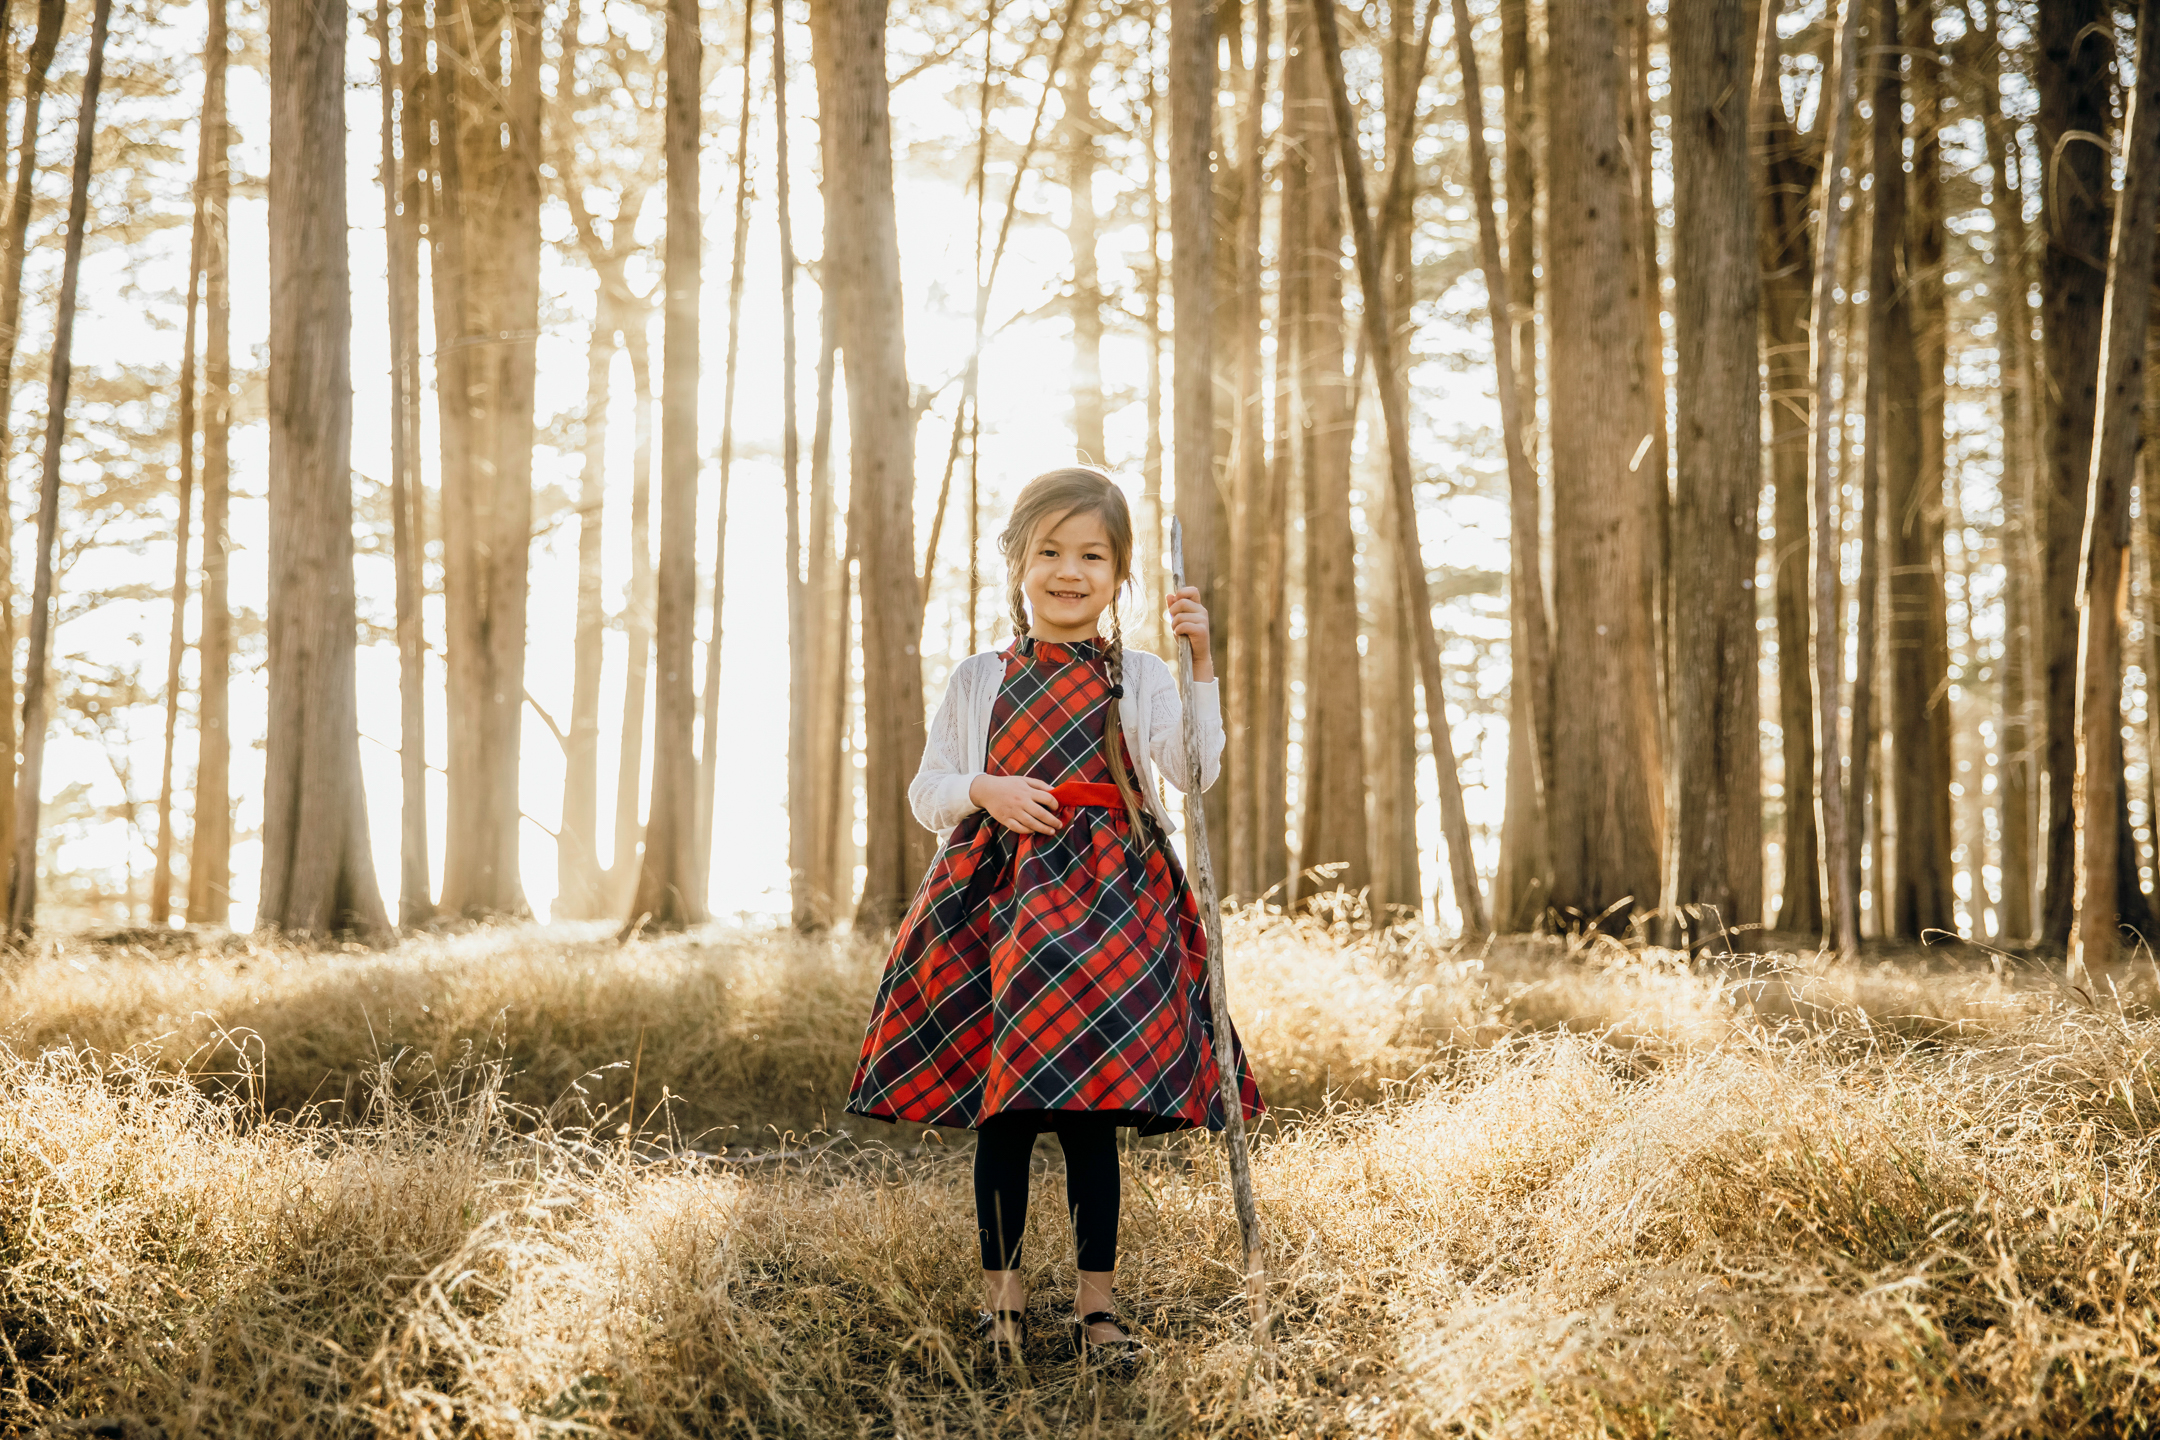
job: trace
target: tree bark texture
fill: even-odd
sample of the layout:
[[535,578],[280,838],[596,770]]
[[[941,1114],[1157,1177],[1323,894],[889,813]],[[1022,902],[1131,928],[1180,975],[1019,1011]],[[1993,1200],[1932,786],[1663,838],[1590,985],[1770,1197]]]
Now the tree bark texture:
[[1549,112],[1547,165],[1551,186],[1547,271],[1553,314],[1569,319],[1550,336],[1551,389],[1569,400],[1553,407],[1551,434],[1555,522],[1553,674],[1587,702],[1554,704],[1554,764],[1549,811],[1555,850],[1554,905],[1578,923],[1624,924],[1631,910],[1657,904],[1665,821],[1656,623],[1645,579],[1657,544],[1636,457],[1647,459],[1656,439],[1645,425],[1650,392],[1642,345],[1639,238],[1631,229],[1631,175],[1622,143],[1627,93],[1615,0],[1548,7],[1548,62],[1552,93],[1572,98]]
[[[1296,350],[1295,431],[1304,465],[1306,664],[1299,850],[1292,898],[1342,887],[1354,894],[1371,884],[1372,868],[1367,822],[1366,758],[1350,475],[1351,439],[1343,305],[1341,175],[1333,139],[1329,92],[1315,36],[1316,7],[1334,0],[1292,0],[1287,38],[1290,50],[1285,93],[1286,159],[1305,167],[1306,227],[1283,260],[1303,292],[1295,331],[1287,338]],[[1341,867],[1324,879],[1310,873],[1321,864]]]
[[216,137],[205,186],[204,349],[202,360],[202,516],[198,654],[197,758],[186,914],[190,924],[222,926],[230,919],[232,807],[229,679],[234,645],[229,594],[230,419],[231,415],[229,217],[230,167],[226,93],[229,52],[226,0],[209,0],[203,126]]
[[2080,578],[2079,690],[2076,699],[2076,907],[2070,954],[2071,973],[2113,960],[2119,948],[2117,891],[2122,840],[2117,820],[2123,805],[2121,699],[2123,622],[2129,575],[2130,495],[2134,485],[2145,374],[2156,222],[2160,222],[2160,38],[2152,33],[2160,18],[2160,0],[2143,0],[2138,8],[2136,84],[2127,104],[2124,180],[2114,213],[2099,362],[2102,381],[2097,441],[2092,456]]
[[[1187,583],[1196,587],[1211,615],[1218,611],[1214,411],[1213,112],[1215,108],[1216,38],[1210,0],[1170,0],[1167,137],[1173,307],[1171,476],[1176,513],[1182,524]],[[1196,794],[1185,799],[1188,815],[1206,802]],[[1188,835],[1207,832],[1204,824],[1188,826]]]
[[1889,716],[1893,751],[1887,774],[1897,831],[1886,933],[1909,938],[1956,929],[1949,808],[1949,732],[1943,554],[1941,397],[1943,350],[1927,333],[1940,319],[1928,297],[1940,283],[1940,238],[1939,187],[1926,173],[1940,153],[1926,120],[1926,78],[1932,35],[1931,0],[1918,0],[1900,14],[1899,0],[1883,0],[1881,34],[1898,37],[1915,76],[1911,88],[1920,117],[1911,178],[1904,173],[1902,105],[1894,55],[1886,56],[1877,89],[1877,252],[1870,280],[1871,309],[1883,305],[1882,347],[1871,352],[1870,387],[1883,366],[1883,498],[1886,515],[1888,602],[1884,638],[1889,676]]
[[1239,613],[1227,652],[1226,687],[1237,691],[1238,703],[1231,711],[1227,750],[1241,758],[1229,775],[1231,808],[1226,834],[1228,894],[1248,901],[1258,896],[1275,878],[1261,879],[1261,834],[1266,824],[1280,828],[1280,818],[1262,819],[1261,776],[1275,752],[1261,750],[1262,737],[1268,733],[1266,672],[1273,633],[1268,624],[1272,603],[1267,590],[1283,583],[1269,562],[1267,535],[1284,524],[1280,508],[1270,509],[1262,339],[1264,305],[1262,219],[1268,176],[1264,153],[1264,115],[1270,68],[1273,0],[1253,0],[1255,39],[1249,93],[1241,120],[1240,162],[1245,169],[1238,233],[1237,435],[1232,476],[1231,602]]
[[2035,51],[2043,249],[2041,258],[2042,364],[2048,397],[2045,442],[2040,621],[2048,787],[2043,902],[2039,938],[2047,944],[2068,944],[2075,904],[2075,778],[2079,567],[2098,394],[2098,369],[2110,228],[2111,63],[2112,34],[2107,7],[2095,0],[2052,0],[2038,8]]
[[1826,926],[1814,799],[1815,756],[1811,675],[1812,624],[1808,592],[1813,557],[1809,535],[1808,456],[1812,417],[1808,326],[1814,258],[1808,206],[1821,172],[1819,152],[1797,133],[1778,87],[1777,2],[1764,3],[1757,88],[1763,167],[1758,190],[1762,283],[1762,343],[1769,411],[1768,439],[1773,499],[1771,562],[1777,643],[1778,713],[1783,780],[1779,898],[1773,929],[1819,936]]
[[867,812],[866,878],[855,916],[858,927],[874,932],[898,923],[929,860],[933,837],[916,823],[907,803],[907,786],[920,759],[925,733],[919,644],[920,600],[912,539],[914,439],[905,358],[885,51],[885,0],[815,0],[813,40],[824,145],[827,208],[825,266],[837,312],[839,351],[845,356],[850,444],[849,532],[856,540],[862,573]]
[[424,527],[417,460],[419,436],[418,269],[420,170],[425,166],[421,98],[425,73],[421,9],[416,0],[403,0],[397,58],[390,56],[389,0],[379,0],[377,38],[382,54],[382,170],[387,258],[388,326],[391,354],[391,499],[396,638],[399,655],[401,808],[398,918],[401,926],[419,924],[434,913],[428,843],[425,749],[425,654],[422,569]]
[[1997,389],[2003,430],[2004,645],[2002,654],[2003,718],[1998,765],[2001,822],[1999,939],[2021,944],[2033,934],[2034,807],[2039,792],[2031,692],[2037,631],[2034,614],[2038,561],[2034,548],[2040,391],[2034,381],[2027,239],[2022,197],[2012,177],[2010,156],[2022,153],[2014,123],[2001,112],[2001,75],[2015,62],[2000,40],[1999,0],[1987,0],[1986,52],[1975,65],[1990,173],[1990,209],[1994,233],[1990,286],[1996,302],[1999,340]]
[[[65,0],[39,0],[36,29],[23,63],[23,121],[0,268],[0,458],[14,454],[12,415],[14,361],[18,346],[24,264],[33,199],[39,123],[46,83],[66,17]],[[0,665],[0,855],[13,865],[17,808],[18,715],[15,670],[16,628],[13,568],[14,521],[12,504],[0,504],[0,654],[7,658]]]
[[1673,840],[1666,910],[1687,915],[1685,929],[1694,944],[1718,937],[1731,925],[1761,920],[1762,828],[1755,572],[1762,469],[1760,391],[1757,369],[1760,294],[1749,121],[1756,36],[1746,0],[1694,0],[1673,10],[1671,35],[1675,274],[1688,277],[1675,291],[1678,408],[1672,585],[1689,602],[1674,611]]
[[458,411],[455,425],[443,425],[442,510],[448,673],[448,783],[442,908],[470,916],[526,913],[519,871],[519,771],[532,496],[535,358],[539,300],[542,19],[540,0],[470,0],[437,25],[455,118],[444,126],[446,143],[457,146],[458,186],[437,213],[436,224],[462,231],[458,266],[443,278],[457,293],[437,319],[438,346],[458,355],[439,380],[443,406]]
[[[1502,931],[1528,930],[1544,914],[1552,889],[1552,847],[1546,805],[1551,749],[1550,615],[1543,575],[1542,490],[1534,478],[1526,494],[1510,480],[1510,656],[1509,749],[1499,862],[1493,886],[1493,920]],[[1535,470],[1537,429],[1536,220],[1538,185],[1534,129],[1538,100],[1528,0],[1501,0],[1501,21],[1508,314],[1518,393],[1517,410],[1527,458]]]
[[62,275],[57,300],[39,494],[37,549],[30,620],[30,648],[23,694],[22,755],[18,787],[9,929],[13,935],[28,935],[33,922],[37,882],[36,865],[42,762],[46,730],[53,599],[53,557],[56,540],[61,458],[72,378],[72,343],[100,94],[111,10],[110,0],[96,0],[86,69],[78,112]]
[[388,925],[373,866],[359,756],[356,689],[351,473],[350,280],[346,238],[345,12],[323,0],[278,0],[270,7],[271,145],[269,188],[270,271],[268,715],[259,927],[294,938],[383,931]]
[[664,132],[667,223],[663,263],[662,393],[660,399],[660,554],[657,583],[655,712],[651,796],[638,881],[632,896],[626,933],[642,928],[677,929],[704,921],[705,884],[696,871],[697,759],[694,741],[697,702],[693,675],[697,563],[699,319],[703,234],[699,189],[702,71],[699,0],[670,0],[666,11]]

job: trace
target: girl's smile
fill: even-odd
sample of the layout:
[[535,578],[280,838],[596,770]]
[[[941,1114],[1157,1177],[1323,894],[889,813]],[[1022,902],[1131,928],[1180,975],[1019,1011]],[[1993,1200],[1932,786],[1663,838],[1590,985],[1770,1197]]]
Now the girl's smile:
[[1044,524],[1031,548],[1021,584],[1033,614],[1033,631],[1051,642],[1070,642],[1095,638],[1099,632],[1099,617],[1113,599],[1119,582],[1110,535],[1099,513],[1071,511]]

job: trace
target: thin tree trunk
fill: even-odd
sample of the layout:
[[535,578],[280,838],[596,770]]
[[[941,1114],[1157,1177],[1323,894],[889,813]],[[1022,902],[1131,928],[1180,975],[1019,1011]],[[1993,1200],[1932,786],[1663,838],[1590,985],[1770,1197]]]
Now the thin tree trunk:
[[1675,742],[1670,876],[1663,907],[1698,945],[1761,918],[1762,869],[1757,620],[1754,585],[1762,477],[1760,391],[1757,369],[1760,292],[1750,143],[1755,35],[1747,0],[1717,0],[1688,7],[1671,28],[1674,166],[1674,267],[1688,282],[1676,288],[1677,429],[1672,586],[1689,600],[1674,613],[1673,734]]
[[1103,303],[1096,254],[1098,220],[1093,192],[1096,169],[1095,135],[1099,124],[1091,100],[1092,83],[1103,53],[1102,26],[1078,11],[1083,29],[1076,61],[1065,73],[1061,125],[1069,205],[1066,233],[1072,256],[1073,278],[1069,304],[1073,330],[1071,378],[1075,446],[1084,462],[1107,465],[1105,430],[1106,410],[1101,353],[1104,332]]
[[346,239],[345,15],[322,0],[291,0],[270,9],[271,155],[269,186],[270,352],[279,358],[269,376],[270,483],[268,645],[269,690],[259,927],[288,936],[319,937],[341,932],[379,933],[388,927],[372,861],[358,746],[351,496],[350,281]]
[[228,209],[230,182],[226,89],[229,62],[226,0],[210,0],[202,124],[215,138],[205,197],[205,341],[202,362],[202,519],[198,654],[197,756],[192,843],[188,872],[187,920],[192,924],[224,926],[229,921],[232,827],[229,675],[233,648],[229,587],[228,517],[230,486],[229,438],[231,405]]
[[[395,163],[386,147],[385,171],[398,175],[397,204],[386,189],[386,238],[389,248],[390,313],[393,377],[393,442],[402,454],[393,458],[392,485],[395,622],[400,668],[400,769],[401,787],[399,924],[412,927],[435,914],[429,851],[425,733],[426,688],[424,490],[417,463],[420,440],[420,366],[418,346],[419,246],[428,152],[426,112],[425,16],[421,0],[402,0],[399,35],[397,136],[403,160]],[[386,146],[391,115],[385,104]]]
[[718,736],[728,513],[734,446],[734,419],[747,239],[749,136],[752,99],[751,65],[755,5],[744,0],[742,83],[735,164],[737,183],[734,204],[719,474],[714,577],[702,701],[703,747],[699,764],[695,875],[702,890],[709,882],[718,765]]
[[[1256,539],[1260,630],[1265,649],[1261,658],[1250,770],[1255,791],[1254,892],[1256,900],[1279,888],[1287,901],[1291,881],[1288,802],[1289,684],[1293,654],[1290,627],[1292,567],[1289,512],[1306,462],[1301,434],[1293,426],[1297,347],[1288,339],[1301,332],[1306,298],[1303,267],[1287,263],[1300,249],[1308,229],[1307,169],[1286,148],[1278,170],[1280,191],[1276,247],[1278,276],[1271,409],[1270,456],[1258,508],[1262,519]],[[1284,85],[1289,83],[1291,67],[1286,32]]]
[[1238,612],[1227,654],[1227,687],[1236,690],[1240,702],[1232,709],[1228,751],[1240,758],[1229,774],[1231,807],[1226,839],[1228,892],[1237,899],[1252,900],[1266,887],[1259,864],[1260,837],[1265,821],[1259,804],[1261,774],[1271,762],[1256,744],[1265,729],[1265,675],[1268,638],[1262,617],[1269,603],[1263,587],[1281,582],[1266,571],[1259,536],[1264,526],[1280,525],[1281,515],[1264,511],[1267,469],[1262,345],[1263,307],[1261,226],[1266,186],[1264,111],[1270,68],[1272,0],[1253,0],[1255,34],[1249,93],[1241,120],[1240,158],[1245,170],[1238,237],[1240,311],[1237,341],[1237,435],[1232,472],[1231,602]]
[[9,930],[13,935],[28,935],[34,919],[41,769],[47,725],[46,709],[52,616],[53,560],[58,513],[60,466],[72,376],[71,352],[100,87],[102,82],[112,0],[95,0],[87,68],[79,108],[62,276],[57,301],[39,498],[37,555],[30,621],[30,649],[24,689],[21,771],[18,787]]
[[826,158],[827,238],[825,265],[835,284],[840,350],[846,356],[850,447],[849,532],[861,558],[867,817],[866,878],[855,921],[866,932],[882,931],[899,920],[930,857],[932,836],[915,822],[905,794],[923,747],[925,730],[919,651],[921,606],[912,539],[914,439],[905,360],[885,50],[886,0],[836,0],[813,10],[813,42]]
[[[1482,936],[1488,929],[1484,900],[1474,865],[1451,732],[1446,716],[1443,678],[1411,482],[1406,415],[1396,378],[1388,293],[1381,280],[1381,259],[1366,198],[1364,163],[1344,80],[1339,33],[1332,6],[1323,2],[1316,8],[1317,27],[1364,301],[1364,322],[1387,432],[1391,486],[1401,521],[1396,527],[1398,562],[1409,589],[1409,608],[1438,779],[1443,829],[1464,936]],[[1497,263],[1497,242],[1490,234],[1492,207],[1489,166],[1484,147],[1482,102],[1473,53],[1467,50],[1468,27],[1463,0],[1455,0],[1459,47],[1464,57],[1474,180],[1482,197],[1482,246],[1488,261],[1488,286],[1493,295],[1505,294]],[[1502,375],[1502,407],[1512,409],[1514,393],[1512,372]]]
[[[1948,691],[1942,665],[1941,432],[1927,393],[1941,384],[1941,359],[1929,355],[1927,291],[1931,262],[1939,273],[1939,244],[1928,244],[1930,226],[1925,55],[1915,41],[1932,33],[1930,0],[1919,0],[1900,15],[1900,0],[1882,0],[1881,34],[1900,38],[1899,50],[1886,53],[1877,91],[1876,233],[1870,283],[1871,320],[1880,304],[1883,326],[1871,337],[1870,394],[1881,379],[1883,400],[1871,409],[1871,453],[1875,422],[1883,426],[1881,478],[1886,526],[1888,601],[1885,635],[1894,762],[1887,772],[1896,827],[1887,933],[1915,939],[1937,930],[1956,931],[1948,823],[1947,729],[1940,706]],[[1915,174],[1909,181],[1903,168],[1902,86],[1896,69],[1900,50],[1911,56],[1920,133],[1915,138]]]
[[[0,464],[15,453],[12,425],[13,367],[18,345],[24,265],[33,200],[39,120],[49,72],[65,20],[66,0],[39,0],[37,27],[23,65],[23,128],[8,213],[4,252],[0,252]],[[11,865],[15,850],[18,745],[15,677],[16,629],[13,552],[14,524],[12,504],[0,504],[0,852]],[[212,26],[222,27],[219,0],[211,0]],[[222,62],[212,64],[222,85]],[[204,123],[208,124],[210,109],[206,91]]]
[[810,873],[812,927],[822,929],[834,924],[852,901],[852,884],[838,884],[837,798],[848,773],[842,752],[845,728],[848,645],[846,562],[835,546],[837,504],[830,468],[838,317],[831,290],[824,290],[821,299],[821,330],[810,471],[810,526],[807,591],[815,610],[813,633],[811,733],[812,780],[805,804],[813,838]]
[[[1814,246],[1809,325],[1813,395],[1808,464],[1812,505],[1810,538],[1814,609],[1812,636],[1814,747],[1817,767],[1814,783],[1822,888],[1828,903],[1828,927],[1841,957],[1858,957],[1859,939],[1855,877],[1849,861],[1849,831],[1838,720],[1843,651],[1839,588],[1841,551],[1834,511],[1838,477],[1832,467],[1833,378],[1839,361],[1831,337],[1835,321],[1838,264],[1843,257],[1845,166],[1857,109],[1859,13],[1864,0],[1844,0],[1832,62],[1823,93],[1831,111],[1822,164],[1821,229]],[[1853,740],[1856,764],[1864,751],[1863,735],[1856,723]]]
[[2160,39],[2153,32],[2160,19],[2160,0],[2142,0],[2138,8],[2136,85],[2127,102],[2124,184],[2113,218],[2099,364],[2103,385],[2092,461],[2080,573],[2079,689],[2076,699],[2076,917],[2069,954],[2072,975],[2112,960],[2118,951],[2116,903],[2123,781],[2120,711],[2122,614],[2126,598],[2131,494],[2134,483],[2153,275],[2156,222],[2160,222]]
[[1144,315],[1147,350],[1145,413],[1146,431],[1143,452],[1143,494],[1134,559],[1145,621],[1137,630],[1139,640],[1160,655],[1168,651],[1164,558],[1165,515],[1162,488],[1164,466],[1163,417],[1164,410],[1162,297],[1164,281],[1161,247],[1163,227],[1161,166],[1163,103],[1155,65],[1162,0],[1154,0],[1150,9],[1146,61],[1148,68],[1146,144],[1148,254]]
[[1672,446],[1668,415],[1662,285],[1654,188],[1654,115],[1650,92],[1652,23],[1647,0],[1629,0],[1625,15],[1628,52],[1625,130],[1633,192],[1629,218],[1636,236],[1634,251],[1640,275],[1635,297],[1643,328],[1639,360],[1644,382],[1641,430],[1647,441],[1638,469],[1655,541],[1645,555],[1645,584],[1651,597],[1656,633],[1657,691],[1665,748],[1673,749],[1672,693],[1675,686],[1674,545]]
[[815,712],[811,600],[815,594],[804,571],[800,484],[795,284],[798,266],[793,236],[787,100],[786,11],[784,0],[772,0],[772,67],[775,109],[777,211],[782,309],[782,430],[790,681],[788,787],[791,923],[798,931],[809,931],[820,923],[810,862],[815,848],[813,758],[810,751],[812,718]]
[[[1168,153],[1173,325],[1171,466],[1176,512],[1182,526],[1186,584],[1196,587],[1211,615],[1220,608],[1214,486],[1214,190],[1211,159],[1216,88],[1216,39],[1211,5],[1205,0],[1171,0],[1168,57]],[[1207,833],[1202,795],[1186,796],[1187,840]]]
[[[1296,329],[1288,338],[1296,351],[1295,427],[1311,460],[1304,489],[1306,660],[1299,853],[1293,872],[1292,898],[1341,888],[1355,894],[1370,886],[1372,872],[1367,819],[1367,786],[1354,535],[1351,518],[1351,416],[1345,375],[1340,156],[1332,142],[1331,79],[1322,72],[1313,41],[1320,11],[1335,0],[1295,0],[1290,10],[1284,114],[1292,163],[1306,167],[1306,226],[1282,261],[1304,291]],[[1312,872],[1321,865],[1337,867],[1323,879]],[[1180,481],[1180,514],[1186,513]]]
[[612,857],[605,887],[612,909],[628,906],[637,880],[645,831],[642,814],[648,691],[650,687],[656,583],[650,535],[654,462],[654,398],[650,363],[649,306],[641,304],[622,328],[632,376],[634,412],[633,468],[630,525],[631,572],[624,610],[626,664],[611,843]]
[[653,746],[653,777],[643,855],[624,933],[646,928],[677,929],[704,921],[704,887],[696,873],[696,783],[694,659],[698,445],[699,300],[702,263],[702,221],[698,178],[702,49],[698,0],[669,0],[666,16],[665,160],[667,223],[664,257],[663,378],[661,409],[660,557],[657,584],[656,652],[658,661]]
[[2000,41],[1998,0],[1986,0],[1988,54],[1977,68],[1989,170],[1994,263],[1990,283],[1997,305],[1999,397],[2004,440],[2003,518],[2004,586],[2003,713],[1999,746],[2001,919],[2000,940],[2023,944],[2033,931],[2033,807],[2037,789],[2031,706],[2035,621],[2033,617],[2036,429],[2039,395],[2032,384],[2031,323],[2023,200],[2011,178],[2009,155],[2017,145],[2016,126],[2001,112],[2001,72],[2013,62]]
[[2041,262],[2042,352],[2048,407],[2043,516],[2041,623],[2048,789],[2045,874],[2040,940],[2051,945],[2069,942],[2075,902],[2076,811],[2073,803],[2076,764],[2078,673],[2078,581],[2098,398],[2098,368],[2110,227],[2111,70],[2113,40],[2108,8],[2095,0],[2052,0],[2038,8],[2035,55],[2044,250]]
[[1501,0],[1501,22],[1508,312],[1516,377],[1518,423],[1526,432],[1521,441],[1533,474],[1527,495],[1510,483],[1510,647],[1509,750],[1499,863],[1492,894],[1495,925],[1508,932],[1532,928],[1545,909],[1552,885],[1552,855],[1546,804],[1551,747],[1550,623],[1542,571],[1542,498],[1535,475],[1537,308],[1535,221],[1538,181],[1532,132],[1537,103],[1528,0]]
[[598,760],[604,629],[603,570],[609,375],[617,348],[617,316],[608,285],[598,286],[593,329],[589,339],[586,397],[582,417],[582,465],[579,496],[578,575],[572,658],[572,696],[565,750],[564,796],[557,840],[558,891],[555,917],[587,919],[607,914],[598,849]]
[[195,483],[196,385],[196,341],[205,232],[206,183],[217,139],[198,120],[198,163],[193,200],[178,404],[179,456],[178,499],[160,783],[157,813],[158,831],[147,921],[154,928],[166,926],[172,909],[173,775],[180,705],[182,668],[185,652],[185,616],[189,577],[188,556]]
[[1824,934],[1825,921],[1815,806],[1815,745],[1811,678],[1812,625],[1808,599],[1812,554],[1808,528],[1808,461],[1811,426],[1808,325],[1810,290],[1815,265],[1807,204],[1822,175],[1819,157],[1811,159],[1788,114],[1779,85],[1778,0],[1767,0],[1762,9],[1756,92],[1764,162],[1759,189],[1764,363],[1769,393],[1769,446],[1774,490],[1771,563],[1778,652],[1777,663],[1782,770],[1781,876],[1774,930],[1811,935]]

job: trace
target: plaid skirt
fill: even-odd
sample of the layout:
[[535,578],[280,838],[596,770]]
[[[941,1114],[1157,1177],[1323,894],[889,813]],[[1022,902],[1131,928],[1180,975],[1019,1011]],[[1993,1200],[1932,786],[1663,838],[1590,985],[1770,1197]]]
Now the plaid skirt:
[[[1128,847],[1129,821],[1122,808],[1072,807],[1057,835],[1015,834],[978,809],[958,825],[917,891],[890,953],[845,1110],[876,1119],[970,1128],[1013,1109],[1113,1111],[1144,1134],[1224,1127],[1203,922],[1195,899],[1153,816],[1142,812],[1147,836]],[[1249,1120],[1266,1109],[1233,1028],[1230,1040],[1243,1112]]]

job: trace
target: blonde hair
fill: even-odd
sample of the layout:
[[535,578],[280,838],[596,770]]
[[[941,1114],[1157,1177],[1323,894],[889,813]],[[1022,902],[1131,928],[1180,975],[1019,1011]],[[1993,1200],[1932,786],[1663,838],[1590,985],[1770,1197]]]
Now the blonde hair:
[[[1055,469],[1034,478],[1022,489],[998,541],[1008,567],[1009,600],[1017,637],[1031,637],[1022,578],[1035,537],[1042,527],[1078,513],[1100,517],[1108,533],[1117,588],[1121,588],[1130,580],[1133,534],[1129,508],[1123,493],[1106,472],[1086,465]],[[1113,590],[1104,654],[1112,700],[1106,707],[1102,741],[1112,777],[1124,805],[1134,836],[1145,839],[1139,793],[1125,765],[1119,720],[1124,674],[1122,631],[1117,596]]]

